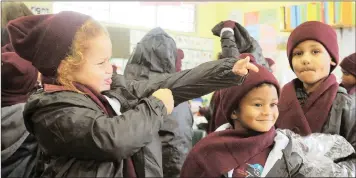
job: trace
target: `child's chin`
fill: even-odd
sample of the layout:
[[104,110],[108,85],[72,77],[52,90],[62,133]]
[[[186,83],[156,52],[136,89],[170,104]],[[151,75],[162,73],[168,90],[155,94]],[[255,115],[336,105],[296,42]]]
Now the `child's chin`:
[[267,132],[274,126],[270,127],[269,126],[267,127],[267,126],[262,128],[256,129],[256,131],[261,132]]
[[111,89],[110,86],[106,86],[101,88],[101,92],[107,91]]

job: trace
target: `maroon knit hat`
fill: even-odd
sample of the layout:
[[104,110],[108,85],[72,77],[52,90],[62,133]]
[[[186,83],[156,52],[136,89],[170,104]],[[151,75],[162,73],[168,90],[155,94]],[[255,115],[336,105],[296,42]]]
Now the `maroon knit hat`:
[[340,64],[340,67],[344,70],[356,77],[356,53],[354,53],[344,58]]
[[[317,41],[323,45],[327,50],[329,54],[332,58],[335,63],[338,64],[339,60],[339,49],[338,44],[337,35],[334,29],[330,26],[324,23],[317,21],[309,21],[300,25],[296,28],[295,28],[291,34],[288,39],[287,46],[287,54],[291,68],[293,69],[292,62],[292,53],[294,48],[300,43],[307,40],[313,40]],[[330,71],[331,73],[335,68],[336,66],[331,66]]]
[[[243,83],[240,85],[220,90],[220,98],[221,98],[219,107],[217,111],[217,116],[222,117],[223,117],[232,124],[233,124],[233,122],[230,116],[233,111],[233,110],[237,108],[242,98],[250,91],[255,87],[263,83],[268,83],[273,84],[276,88],[279,96],[280,90],[280,88],[277,80],[274,76],[269,70],[262,66],[258,64],[251,58],[252,63],[253,63],[259,68],[259,72],[257,72],[249,71],[248,75],[245,79]],[[240,56],[241,60],[244,57]]]
[[177,51],[177,57],[175,65],[176,69],[176,72],[180,72],[181,70],[182,65],[182,61],[184,58],[184,54],[183,50],[178,48]]
[[10,21],[7,27],[10,37],[11,42],[16,52],[23,58],[30,61],[41,73],[44,76],[54,78],[57,74],[57,70],[61,61],[68,55],[76,32],[90,17],[81,13],[66,11],[56,14],[40,15],[23,17]]
[[23,59],[14,52],[10,43],[1,48],[1,103],[2,107],[10,106],[16,104],[21,103],[25,103],[29,97],[29,93],[33,91],[36,85],[37,81],[38,72],[36,68],[29,62]]
[[270,58],[265,58],[269,66],[271,66],[275,64],[275,62]]

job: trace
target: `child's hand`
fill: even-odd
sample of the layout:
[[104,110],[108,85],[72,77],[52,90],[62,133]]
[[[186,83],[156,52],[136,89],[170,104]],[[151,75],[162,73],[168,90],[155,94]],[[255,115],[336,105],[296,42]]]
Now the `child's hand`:
[[240,76],[244,76],[248,74],[248,70],[251,70],[255,72],[258,72],[259,70],[257,66],[251,63],[250,62],[250,58],[248,55],[245,59],[241,59],[236,62],[233,67],[232,70],[235,74]]
[[156,91],[151,95],[162,101],[164,104],[166,108],[167,112],[167,114],[171,114],[173,110],[174,106],[174,101],[172,93],[170,89],[160,89]]

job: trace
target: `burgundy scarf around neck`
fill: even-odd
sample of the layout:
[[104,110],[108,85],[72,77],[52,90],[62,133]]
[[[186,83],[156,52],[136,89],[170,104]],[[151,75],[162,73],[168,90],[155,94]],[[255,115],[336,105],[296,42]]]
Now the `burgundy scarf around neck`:
[[[205,171],[203,176],[207,177],[219,177],[223,175],[229,171],[246,163],[252,158],[267,149],[274,144],[274,139],[276,132],[274,127],[267,132],[263,133],[248,133],[245,131],[238,131],[233,129],[229,129],[222,131],[214,132],[210,134],[200,143],[196,146],[199,147],[192,150],[190,154],[196,155],[196,160],[201,160],[200,162]],[[182,170],[181,177],[187,177],[198,176],[202,173],[195,173],[195,170],[199,170],[196,164],[191,164],[185,163],[187,167]]]
[[[107,115],[110,117],[116,116],[115,112],[114,111],[108,101],[102,94],[97,92],[90,87],[78,83],[74,83],[74,86],[79,90],[89,96],[105,113]],[[129,158],[125,160],[124,173],[124,177],[128,177],[132,178],[137,177],[136,174],[134,165],[131,158]],[[62,86],[58,85],[54,85],[44,84],[44,90],[48,92],[54,91],[58,91],[67,90]]]
[[276,123],[276,127],[284,129],[289,129],[302,135],[308,135],[312,133],[318,132],[320,133],[329,116],[329,113],[333,102],[336,96],[339,86],[334,75],[331,73],[315,91],[311,93],[303,107],[299,103],[296,93],[295,86],[298,82],[302,83],[299,79],[295,79],[290,82],[284,86],[281,92],[281,96],[279,102],[279,117]]

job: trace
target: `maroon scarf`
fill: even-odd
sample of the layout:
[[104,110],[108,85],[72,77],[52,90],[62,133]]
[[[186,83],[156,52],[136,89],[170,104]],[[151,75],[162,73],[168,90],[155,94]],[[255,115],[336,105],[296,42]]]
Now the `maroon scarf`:
[[290,129],[297,133],[304,135],[308,135],[317,132],[321,132],[323,126],[327,121],[332,104],[336,96],[339,86],[334,75],[331,73],[315,91],[311,93],[311,94],[302,108],[298,100],[296,96],[295,86],[298,82],[302,82],[298,79],[295,79],[284,86],[281,92],[281,96],[279,102],[279,117],[276,123],[276,127],[284,129]]
[[[107,100],[103,95],[97,92],[90,87],[78,83],[74,83],[74,86],[79,90],[89,96],[105,113],[107,115],[110,117],[116,116],[116,114]],[[132,178],[137,177],[136,174],[134,165],[131,158],[125,159],[125,160],[124,164],[127,166],[124,166],[124,177],[128,177]],[[44,84],[44,90],[47,92],[60,91],[67,90],[62,86],[58,85],[54,85]]]
[[[182,169],[181,177],[219,177],[225,174],[229,171],[235,168],[245,164],[252,158],[267,149],[274,144],[274,138],[276,134],[274,127],[267,132],[263,133],[240,131],[230,129],[209,134],[206,138],[198,143],[193,149],[189,155],[193,155],[196,156],[192,159],[187,158]],[[195,164],[199,160],[200,165]]]

